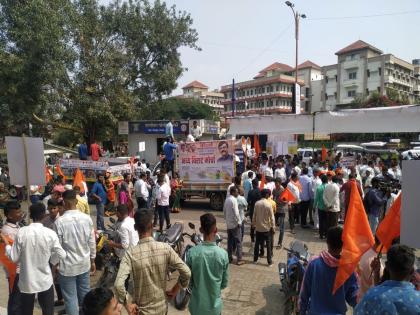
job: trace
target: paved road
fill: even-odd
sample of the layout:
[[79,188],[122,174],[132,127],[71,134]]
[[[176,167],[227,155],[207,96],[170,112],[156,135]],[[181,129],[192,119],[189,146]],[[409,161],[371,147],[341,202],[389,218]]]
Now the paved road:
[[[229,286],[223,292],[224,309],[222,314],[237,315],[253,314],[262,315],[279,315],[283,314],[283,295],[280,290],[279,278],[277,264],[285,261],[286,253],[284,250],[274,250],[273,267],[268,267],[265,259],[260,259],[257,265],[253,265],[253,249],[251,245],[249,234],[249,224],[246,228],[243,248],[246,264],[242,266],[230,265],[230,273]],[[186,203],[184,211],[178,214],[171,214],[171,218],[172,222],[183,222],[186,230],[189,230],[187,223],[192,221],[198,228],[200,215],[208,211],[209,207],[208,203],[204,200],[194,200]],[[317,254],[322,250],[326,248],[325,242],[320,240],[315,232],[311,230],[304,230],[296,227],[297,234],[293,235],[286,229],[284,244],[287,245],[295,238],[306,243],[311,253]],[[5,307],[7,303],[7,281],[3,280],[0,283],[0,315],[2,315],[1,307]],[[218,228],[224,239],[227,239],[226,230],[222,212],[213,212],[216,216],[218,224]],[[178,311],[171,305],[168,314],[173,315],[190,314],[186,311]],[[0,278],[5,279],[3,271],[0,271]],[[227,245],[225,240],[222,245],[225,249]],[[38,309],[33,314],[41,314]],[[91,212],[95,212],[94,207]]]

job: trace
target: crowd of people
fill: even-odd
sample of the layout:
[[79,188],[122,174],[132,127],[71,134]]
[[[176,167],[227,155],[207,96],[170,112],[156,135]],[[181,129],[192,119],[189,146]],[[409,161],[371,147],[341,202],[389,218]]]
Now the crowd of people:
[[[171,228],[170,211],[179,212],[182,184],[170,161],[170,155],[154,181],[145,161],[139,161],[140,172],[135,180],[131,174],[125,174],[122,182],[117,185],[110,180],[110,173],[100,174],[89,193],[85,184],[68,185],[60,175],[52,182],[47,193],[31,186],[30,225],[23,224],[24,216],[18,201],[7,201],[4,206],[5,221],[1,234],[7,257],[16,264],[14,272],[8,274],[9,286],[8,315],[32,314],[36,295],[43,314],[53,314],[54,306],[65,305],[65,314],[120,314],[122,304],[130,314],[167,314],[167,299],[173,298],[181,288],[191,287],[191,298],[189,308],[191,314],[221,314],[223,306],[221,292],[228,284],[229,264],[244,265],[242,246],[246,225],[250,224],[250,237],[254,247],[253,262],[265,256],[269,267],[273,265],[273,249],[280,250],[283,246],[287,218],[290,231],[294,236],[301,231],[295,227],[318,230],[320,239],[326,239],[329,248],[308,264],[299,300],[301,314],[345,314],[347,304],[355,307],[356,314],[418,314],[420,310],[420,295],[412,283],[416,284],[415,257],[413,250],[403,245],[396,244],[388,251],[385,269],[377,255],[377,244],[362,257],[357,270],[333,296],[331,292],[343,244],[341,236],[350,200],[351,187],[355,184],[364,204],[373,235],[381,219],[392,205],[398,194],[401,169],[397,161],[388,161],[389,165],[376,156],[357,157],[354,165],[346,166],[341,164],[342,155],[332,153],[322,160],[315,157],[310,163],[300,162],[297,156],[263,157],[246,164],[246,171],[234,177],[227,191],[223,209],[227,232],[227,251],[216,245],[217,224],[214,215],[207,213],[200,217],[200,231],[203,235],[203,243],[191,249],[185,263],[169,245],[153,239],[153,229],[162,230]],[[94,225],[91,218],[88,201],[96,206],[96,229],[105,230],[104,216],[115,208],[118,221],[118,238],[108,243],[121,261],[115,283],[115,294],[107,288],[98,288],[91,290],[90,277],[96,270],[96,249]],[[178,271],[178,281],[167,291],[167,270]],[[167,150],[173,151],[176,146],[168,137]]]

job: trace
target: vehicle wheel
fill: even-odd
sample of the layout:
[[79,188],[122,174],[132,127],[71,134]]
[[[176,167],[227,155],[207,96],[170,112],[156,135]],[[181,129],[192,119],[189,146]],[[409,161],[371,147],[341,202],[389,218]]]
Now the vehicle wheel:
[[175,298],[175,305],[176,309],[180,310],[184,310],[188,304],[190,299],[190,295],[187,290],[182,288],[178,293]]
[[222,193],[212,193],[210,197],[210,207],[214,210],[215,210],[219,211],[223,209],[224,198]]

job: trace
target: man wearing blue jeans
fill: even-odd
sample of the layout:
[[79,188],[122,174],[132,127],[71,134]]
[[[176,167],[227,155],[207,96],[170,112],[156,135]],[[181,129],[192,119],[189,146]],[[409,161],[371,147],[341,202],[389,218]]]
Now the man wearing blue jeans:
[[105,205],[107,202],[107,196],[105,186],[105,179],[103,174],[98,174],[97,178],[97,182],[95,182],[91,193],[96,202],[97,218],[97,229],[100,230],[105,230],[104,219],[104,211]]
[[64,207],[64,214],[57,219],[54,224],[54,228],[57,233],[60,242],[67,255],[59,263],[59,281],[64,299],[66,315],[79,315],[79,305],[82,305],[84,297],[90,290],[90,276],[89,271],[94,273],[96,269],[94,261],[96,254],[96,246],[92,220],[89,216],[76,209],[77,202],[75,190],[68,190],[63,193]]
[[383,206],[386,202],[387,198],[379,189],[379,181],[376,177],[371,180],[372,187],[365,196],[364,202],[368,216],[369,224],[373,234],[375,235],[377,227],[379,223],[379,217],[381,213]]

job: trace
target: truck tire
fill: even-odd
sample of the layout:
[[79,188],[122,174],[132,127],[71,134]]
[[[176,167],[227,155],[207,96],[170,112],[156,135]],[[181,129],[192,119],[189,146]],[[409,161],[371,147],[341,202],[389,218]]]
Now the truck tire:
[[214,210],[220,211],[223,209],[224,199],[224,195],[221,193],[212,193],[210,196],[210,207]]

